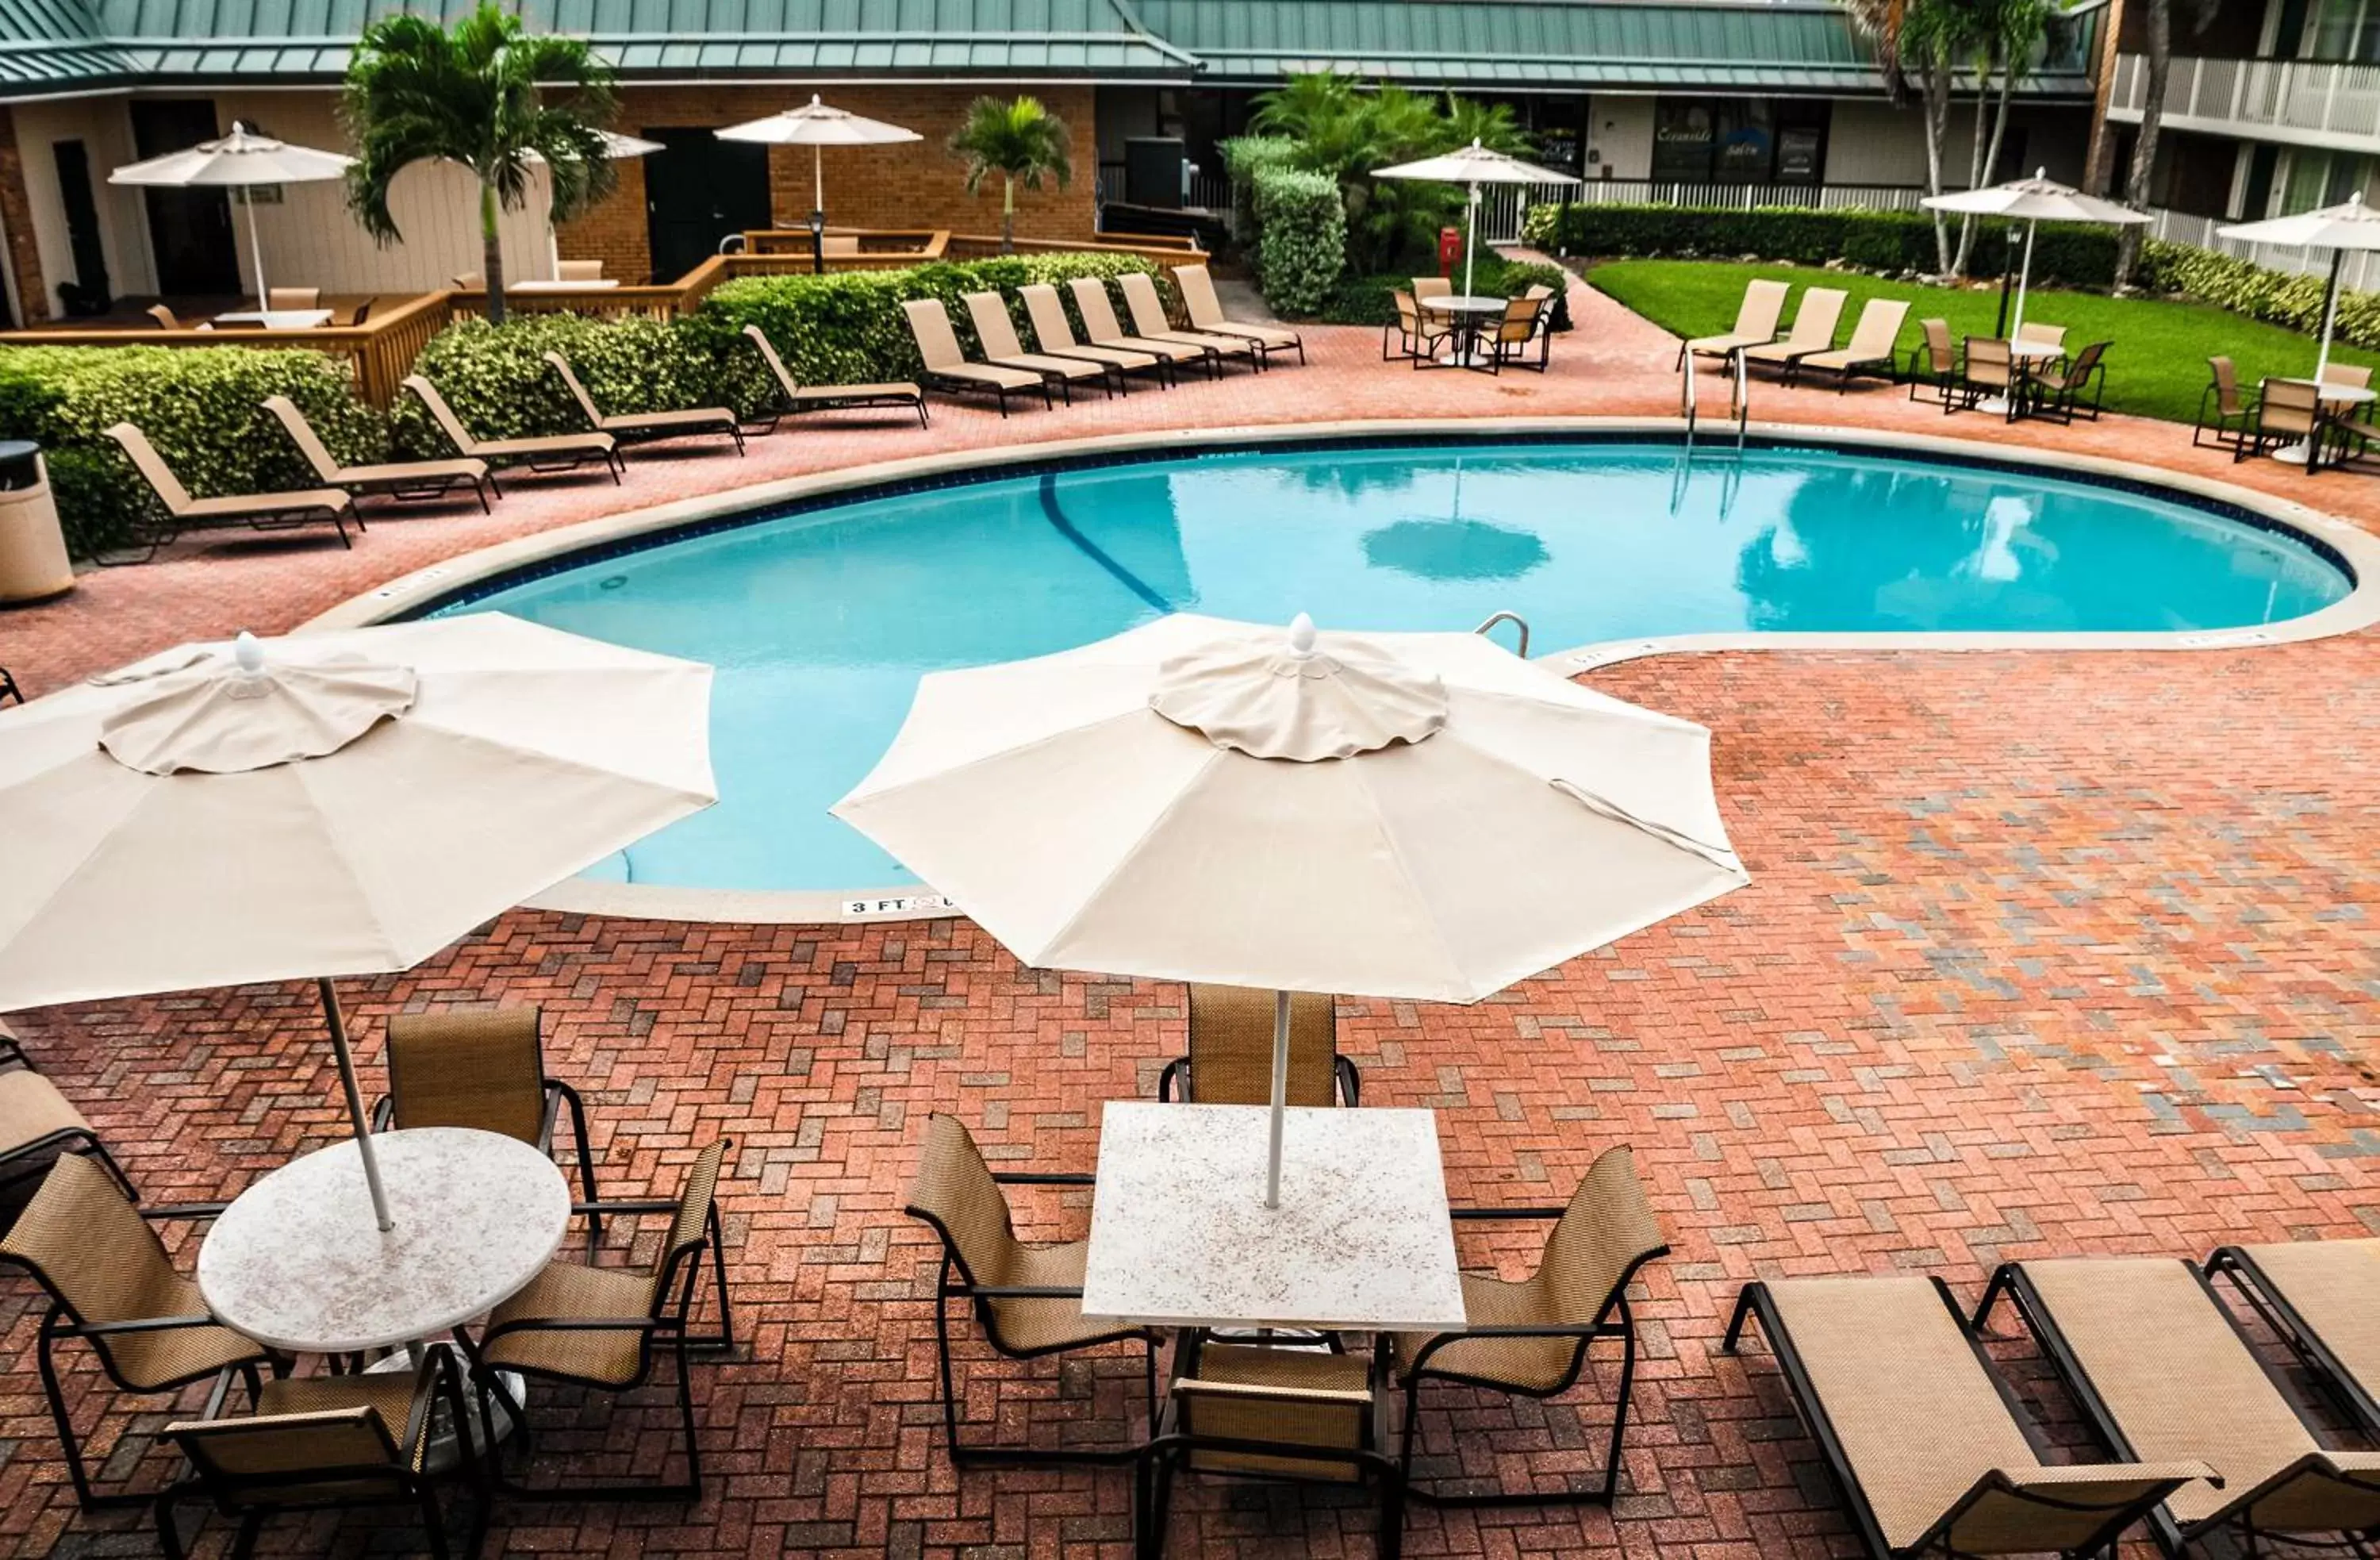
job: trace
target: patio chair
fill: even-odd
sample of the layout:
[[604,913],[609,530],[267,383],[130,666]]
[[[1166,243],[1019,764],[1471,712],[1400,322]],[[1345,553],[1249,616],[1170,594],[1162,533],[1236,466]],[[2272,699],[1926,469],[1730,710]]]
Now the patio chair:
[[1140,1457],[1138,1446],[1038,1448],[1024,1445],[963,1445],[951,1344],[949,1301],[966,1298],[992,1350],[1009,1359],[1026,1360],[1121,1342],[1136,1342],[1145,1348],[1148,1422],[1157,1424],[1157,1352],[1161,1338],[1157,1330],[1093,1321],[1084,1316],[1080,1305],[1088,1241],[1034,1245],[1017,1239],[1004,1187],[1015,1185],[1090,1186],[1088,1175],[991,1171],[968,1131],[955,1117],[937,1112],[928,1122],[917,1168],[905,1201],[905,1213],[934,1228],[944,1248],[935,1291],[936,1331],[947,1453],[953,1467],[1123,1462]]
[[20,704],[26,701],[20,687],[10,672],[5,667],[0,667],[0,703],[15,702]]
[[144,312],[161,330],[178,331],[192,328],[182,321],[170,307],[161,302],[149,307]]
[[272,311],[314,311],[321,308],[321,289],[316,286],[283,286],[269,288],[263,308]]
[[2024,379],[2016,367],[2007,339],[1969,336],[1962,343],[1961,365],[1950,395],[1945,403],[1945,411],[1973,409],[1985,400],[1997,397],[2004,403],[2003,419],[2012,423],[2021,415],[2024,401]]
[[1164,388],[1172,388],[1175,382],[1174,360],[1153,352],[1079,343],[1075,338],[1062,299],[1053,286],[1034,283],[1019,289],[1038,349],[1047,355],[1079,358],[1113,368],[1123,373],[1148,372]]
[[2368,1439],[2380,1438],[2380,1336],[2374,1336],[2374,1321],[2380,1316],[2380,1239],[2302,1241],[2219,1248],[2203,1266],[2210,1281],[2227,1278]]
[[742,333],[752,341],[777,386],[780,398],[778,415],[796,415],[808,410],[844,408],[902,407],[915,410],[922,427],[929,425],[925,394],[919,386],[907,381],[830,385],[803,385],[795,380],[766,333],[757,324],[746,324]]
[[[1544,299],[1526,296],[1507,300],[1504,314],[1486,335],[1492,370],[1499,372],[1503,366],[1525,367],[1543,373],[1549,365],[1549,335],[1544,328]],[[1536,360],[1531,362],[1529,349],[1533,344],[1536,347]]]
[[137,425],[119,421],[104,431],[123,450],[168,515],[165,524],[151,531],[144,558],[152,557],[184,530],[213,522],[243,523],[259,531],[286,530],[325,523],[334,526],[344,549],[353,546],[346,529],[351,521],[359,533],[365,528],[346,492],[327,488],[194,499]]
[[[1392,1340],[1394,1363],[1405,1397],[1400,1468],[1413,1498],[1435,1505],[1488,1506],[1609,1504],[1617,1494],[1636,1351],[1634,1325],[1626,1293],[1638,1270],[1670,1249],[1634,1169],[1631,1149],[1608,1149],[1591,1165],[1565,1208],[1455,1209],[1456,1221],[1551,1220],[1536,1272],[1520,1283],[1466,1272],[1460,1276],[1468,1327],[1459,1333],[1398,1334]],[[1442,1493],[1412,1480],[1422,1383],[1432,1381],[1548,1400],[1573,1386],[1597,1339],[1619,1339],[1621,1359],[1602,1482],[1587,1490]]]
[[473,491],[485,513],[491,512],[490,494],[495,485],[486,461],[474,457],[393,462],[349,467],[339,464],[299,408],[285,396],[274,395],[261,404],[275,416],[324,486],[344,489],[354,498],[381,494],[400,501],[440,499],[463,487]]
[[[445,1556],[444,1517],[431,1467],[431,1448],[442,1409],[450,1424],[467,1424],[467,1407],[453,1354],[438,1347],[411,1373],[381,1372],[276,1380],[265,1384],[250,1414],[176,1421],[163,1432],[188,1461],[188,1474],[156,1497],[152,1508],[165,1560],[183,1560],[187,1551],[174,1511],[178,1503],[200,1500],[242,1522],[233,1554],[247,1554],[263,1520],[280,1513],[407,1506],[419,1511],[433,1556]],[[477,1498],[464,1555],[469,1560],[481,1551],[490,1507],[484,1464],[475,1456],[461,1459]]]
[[[660,1481],[529,1486],[497,1470],[497,1483],[509,1493],[535,1500],[693,1500],[701,1495],[702,1475],[689,1364],[692,1352],[731,1350],[735,1340],[716,1188],[730,1141],[721,1138],[701,1150],[689,1166],[678,1199],[584,1204],[578,1212],[619,1218],[667,1215],[672,1221],[650,1267],[602,1266],[557,1259],[522,1290],[495,1309],[475,1344],[467,1339],[487,1444],[496,1444],[492,1404],[499,1401],[516,1426],[528,1427],[528,1412],[504,1382],[504,1372],[616,1394],[642,1385],[663,1353],[674,1359],[686,1479],[681,1482]],[[691,1332],[707,1251],[715,1279],[718,1331],[701,1335]]]
[[564,282],[589,283],[603,280],[604,262],[601,259],[589,260],[561,260],[556,262],[556,280]]
[[1420,308],[1416,296],[1402,290],[1392,290],[1391,295],[1396,312],[1395,320],[1382,328],[1382,361],[1402,359],[1418,362],[1433,354],[1451,335],[1451,325],[1441,317],[1435,317]]
[[1912,402],[1925,398],[1921,392],[1931,387],[1933,396],[1948,408],[1956,391],[1958,377],[1957,350],[1945,319],[1930,318],[1920,321],[1921,335],[1903,371],[1910,386],[1910,397]]
[[1788,369],[1788,378],[1797,378],[1804,372],[1834,372],[1840,395],[1856,374],[1879,372],[1888,381],[1896,375],[1899,364],[1898,339],[1905,323],[1910,304],[1904,300],[1876,298],[1865,300],[1848,343],[1843,348],[1810,354],[1794,361]]
[[2115,1539],[2165,1499],[2208,1471],[2201,1464],[2045,1465],[2021,1420],[2016,1399],[1991,1366],[1948,1286],[1937,1277],[1888,1275],[1796,1278],[1751,1283],[1743,1288],[1724,1339],[1726,1352],[1737,1352],[1747,1318],[1757,1318],[1800,1417],[1824,1455],[1865,1548],[1874,1560],[2052,1553],[2070,1557],[2112,1554]]
[[[1210,1104],[1269,1104],[1277,994],[1269,991],[1225,985],[1193,983],[1188,986],[1188,1042],[1185,1054],[1167,1063],[1160,1077],[1159,1098]],[[1327,993],[1293,993],[1286,1103],[1297,1106],[1358,1105],[1361,1080],[1353,1064],[1336,1052],[1336,998]]]
[[1058,389],[1065,401],[1071,405],[1071,386],[1075,382],[1095,381],[1111,398],[1123,390],[1121,372],[1109,366],[1080,359],[1027,353],[1018,337],[1005,301],[997,292],[978,292],[962,295],[988,363],[1038,373]]
[[1779,340],[1742,347],[1740,354],[1746,363],[1777,367],[1788,380],[1800,359],[1831,350],[1848,293],[1839,288],[1806,287],[1787,335]]
[[1095,346],[1161,357],[1172,363],[1202,362],[1208,367],[1210,377],[1220,376],[1220,356],[1198,346],[1165,338],[1148,338],[1125,334],[1118,320],[1105,281],[1095,277],[1075,277],[1068,285],[1088,340]]
[[485,285],[484,274],[475,271],[468,271],[455,274],[452,279],[453,287],[463,290],[477,290],[483,289]]
[[1739,350],[1776,342],[1781,316],[1791,288],[1787,282],[1757,278],[1748,283],[1732,329],[1720,335],[1686,339],[1681,343],[1672,371],[1682,370],[1689,355],[1727,359]]
[[740,457],[747,452],[739,420],[732,409],[717,407],[620,414],[603,413],[562,353],[552,349],[543,354],[544,360],[557,373],[594,431],[612,435],[621,446],[707,434],[722,434],[729,438]]
[[[393,1015],[385,1025],[385,1059],[391,1091],[376,1103],[373,1130],[433,1127],[468,1127],[510,1137],[552,1154],[556,1127],[565,1110],[569,1115],[581,1194],[587,1205],[596,1205],[598,1197],[587,1115],[581,1096],[569,1083],[546,1074],[541,1051],[541,1006],[532,1005]],[[589,1249],[591,1256],[601,1238],[601,1211],[589,1213]]]
[[376,298],[366,298],[356,304],[346,323],[349,326],[359,326],[365,323],[370,316],[377,300]]
[[1152,278],[1143,273],[1125,273],[1117,278],[1137,338],[1175,343],[1205,349],[1218,361],[1233,359],[1244,360],[1254,372],[1267,366],[1269,352],[1265,344],[1247,337],[1174,329]]
[[2237,1537],[2252,1555],[2272,1536],[2340,1535],[2367,1543],[2380,1537],[2380,1452],[2326,1450],[2274,1381],[2196,1266],[2185,1260],[2159,1258],[2065,1258],[2007,1263],[1996,1271],[1973,1321],[1978,1333],[2001,1298],[2009,1298],[2104,1443],[2119,1455],[2151,1461],[2202,1461],[2220,1478],[2192,1481],[2171,1493],[2149,1516],[2150,1529],[2169,1556],[2220,1532]]
[[901,305],[923,364],[922,384],[947,395],[970,391],[994,394],[1002,418],[1007,416],[1010,395],[1040,395],[1046,409],[1054,405],[1050,381],[1038,372],[966,361],[944,306],[939,299],[905,300]]
[[[2286,446],[2301,444],[2310,445],[2310,456],[2318,457],[2322,420],[2317,386],[2307,381],[2286,378],[2267,378],[2261,383],[2255,400],[2253,420],[2233,446],[2234,463]],[[2345,424],[2343,432],[2350,436],[2358,433],[2355,423]],[[2309,457],[2308,469],[2313,469],[2314,460]]]
[[86,1118],[50,1080],[36,1070],[11,1030],[0,1023],[0,1188],[45,1173],[57,1155],[69,1152],[91,1155],[108,1174],[130,1201],[139,1202],[138,1191]]
[[2067,424],[2078,419],[2095,421],[2099,418],[2105,385],[2104,354],[2112,343],[2104,341],[2090,343],[2063,363],[2026,368],[2026,414]]
[[1385,1401],[1377,1356],[1257,1344],[1213,1343],[1193,1330],[1178,1347],[1167,1408],[1135,1468],[1134,1528],[1138,1555],[1153,1560],[1163,1554],[1173,1480],[1178,1471],[1238,1479],[1350,1485],[1377,1481],[1380,1493],[1375,1552],[1384,1560],[1395,1560],[1401,1552],[1404,1485],[1396,1465],[1383,1454]]
[[2192,439],[2194,448],[2210,442],[2217,447],[2235,447],[2245,435],[2253,407],[2240,390],[2233,360],[2227,356],[2209,357],[2210,383],[2203,391]]
[[2373,372],[2369,367],[2332,362],[2325,365],[2320,377],[2322,383],[2326,385],[2360,389],[2370,388]]
[[1416,300],[1454,296],[1451,278],[1437,276],[1416,276],[1412,279],[1412,292]]
[[2019,326],[2014,335],[2015,341],[2042,345],[2063,350],[2068,327],[2036,322],[2028,322]]
[[252,1402],[261,1394],[259,1365],[284,1375],[288,1364],[266,1347],[213,1322],[196,1285],[176,1272],[149,1221],[212,1217],[214,1206],[139,1209],[109,1172],[90,1157],[66,1153],[54,1162],[43,1183],[0,1243],[0,1259],[25,1268],[50,1299],[34,1345],[42,1388],[78,1500],[85,1510],[144,1503],[146,1494],[95,1493],[60,1383],[56,1355],[60,1341],[76,1337],[89,1344],[106,1376],[119,1391],[139,1395],[171,1394],[195,1382],[216,1378],[219,1395],[235,1373],[246,1383]]
[[1192,330],[1205,334],[1244,337],[1258,344],[1266,352],[1295,350],[1301,366],[1307,360],[1300,334],[1280,324],[1255,324],[1231,320],[1222,307],[1208,267],[1204,264],[1174,267],[1174,275]]
[[419,373],[402,380],[402,387],[411,392],[424,406],[460,456],[481,459],[493,468],[517,463],[540,475],[572,470],[590,463],[602,464],[617,484],[623,480],[624,468],[613,435],[599,433],[482,440],[469,432],[433,384]]

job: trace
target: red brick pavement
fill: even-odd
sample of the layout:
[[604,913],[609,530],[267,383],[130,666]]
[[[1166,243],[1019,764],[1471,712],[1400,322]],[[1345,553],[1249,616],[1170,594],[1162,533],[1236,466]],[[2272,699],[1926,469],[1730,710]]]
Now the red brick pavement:
[[[1376,1103],[1439,1107],[1458,1200],[1557,1200],[1603,1146],[1634,1143],[1676,1250],[1645,1277],[1645,1357],[1624,1497],[1614,1513],[1412,1514],[1415,1555],[1658,1554],[1723,1560],[1854,1552],[1825,1475],[1761,1352],[1731,1360],[1715,1347],[1733,1289],[1752,1275],[1858,1269],[1939,1271],[1969,1297],[1998,1257],[2090,1249],[2201,1254],[2218,1240],[2380,1231],[2373,900],[2380,688],[2369,636],[2221,655],[1734,655],[1653,660],[1597,673],[1595,686],[1707,723],[1750,888],[1470,1008],[1353,1003],[1342,1039]],[[516,913],[407,976],[349,986],[368,1065],[389,1011],[495,999],[547,1005],[550,1066],[588,1091],[608,1191],[665,1192],[694,1147],[722,1132],[738,1142],[723,1193],[747,1349],[698,1373],[712,1490],[695,1507],[502,1506],[497,1539],[516,1554],[1122,1554],[1129,1486],[1121,1473],[953,1472],[935,1451],[930,1241],[896,1213],[918,1119],[955,1109],[1001,1153],[1047,1168],[1088,1169],[1099,1100],[1148,1092],[1182,1035],[1175,991],[1024,970],[967,922],[820,928],[705,927]],[[25,1015],[27,1043],[160,1200],[219,1196],[339,1129],[310,992],[263,988]],[[103,578],[73,606],[5,620],[42,684],[241,615],[270,628],[454,543],[589,512],[609,494],[559,489],[487,526],[420,518],[380,527],[356,552],[220,553]],[[1347,393],[1441,412],[1448,398],[1565,397],[1597,408],[1652,395],[1658,345],[1606,320],[1567,342],[1543,388],[1359,367],[1363,341],[1327,337],[1316,369],[1241,388],[1229,415]],[[35,1310],[18,1283],[0,1288],[0,1542],[21,1556],[140,1551],[129,1519],[73,1515],[32,1371]],[[1371,1517],[1348,1496],[1190,1485],[1172,1532],[1176,1553],[1362,1555]],[[1546,1475],[1589,1467],[1606,1408],[1585,1388],[1553,1407],[1459,1399],[1425,1443],[1439,1469]],[[1090,1434],[1121,1416],[1133,1375],[1121,1358],[1102,1369],[971,1365],[964,1390],[978,1432]],[[623,1413],[560,1394],[561,1447],[649,1468],[670,1419],[665,1387]],[[311,1519],[273,1529],[271,1553],[352,1552],[367,1525]],[[796,433],[769,456],[889,453],[904,434]],[[2089,438],[2184,463],[2173,430],[2113,422]],[[163,1419],[140,1402],[95,1432],[128,1459]],[[2024,1344],[2002,1349],[2055,1423],[2071,1417]],[[1083,1210],[1052,1194],[1030,1204],[1031,1234],[1079,1233]],[[1475,1260],[1525,1263],[1522,1248],[1464,1237]],[[939,438],[985,438],[995,421],[948,416]],[[1874,394],[1846,398],[1863,420],[1904,415]],[[75,1378],[86,1428],[108,1399]],[[663,468],[690,481],[733,468],[714,460]]]

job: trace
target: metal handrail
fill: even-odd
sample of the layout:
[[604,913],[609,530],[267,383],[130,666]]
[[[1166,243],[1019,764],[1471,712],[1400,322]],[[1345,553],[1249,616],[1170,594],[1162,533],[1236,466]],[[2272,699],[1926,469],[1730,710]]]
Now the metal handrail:
[[1527,658],[1531,636],[1528,623],[1516,614],[1508,610],[1499,610],[1479,625],[1475,633],[1483,636],[1499,624],[1509,622],[1519,629],[1519,640],[1516,653],[1523,658]]
[[1733,404],[1730,409],[1737,426],[1737,448],[1740,454],[1743,447],[1749,409],[1748,361],[1745,353],[1740,348],[1733,353],[1735,374],[1732,389]]

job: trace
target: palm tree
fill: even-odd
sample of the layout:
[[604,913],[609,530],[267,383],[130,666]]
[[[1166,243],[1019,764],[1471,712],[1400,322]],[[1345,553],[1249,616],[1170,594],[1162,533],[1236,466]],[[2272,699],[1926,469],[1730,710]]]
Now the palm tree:
[[[2034,68],[2036,52],[2064,18],[2064,0],[1988,0],[1979,7],[1985,18],[1980,28],[1976,66],[1978,80],[1969,188],[1981,188],[1998,166],[2009,120],[2013,85]],[[1965,274],[1979,225],[1972,214],[1962,217],[1952,273]],[[1991,89],[1997,74],[1997,92]]]
[[1051,177],[1062,190],[1071,184],[1070,138],[1065,124],[1033,95],[1022,95],[1010,102],[985,95],[973,101],[961,128],[951,137],[950,150],[967,164],[965,188],[973,196],[989,175],[997,172],[1004,177],[1001,253],[1013,253],[1015,193],[1020,180],[1026,189],[1039,191]]
[[484,274],[492,323],[504,320],[504,271],[498,231],[499,210],[519,210],[527,203],[532,163],[542,161],[550,177],[552,221],[568,220],[608,194],[616,180],[602,132],[615,110],[610,69],[580,40],[527,32],[518,18],[486,0],[448,32],[426,18],[406,12],[386,17],[366,27],[351,57],[341,110],[360,153],[348,177],[348,203],[368,231],[383,245],[402,238],[387,201],[396,175],[417,162],[443,160],[467,166],[479,180]]

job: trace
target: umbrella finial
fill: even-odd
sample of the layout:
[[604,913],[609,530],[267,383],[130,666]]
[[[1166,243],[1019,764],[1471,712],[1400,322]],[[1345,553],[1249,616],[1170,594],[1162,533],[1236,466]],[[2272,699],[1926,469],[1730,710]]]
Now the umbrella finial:
[[237,636],[234,642],[234,660],[238,670],[243,676],[253,676],[261,673],[265,664],[265,655],[261,643],[252,632],[243,629]]
[[1315,653],[1318,637],[1316,627],[1309,615],[1300,611],[1295,616],[1289,627],[1288,636],[1291,654],[1301,659],[1309,657]]

